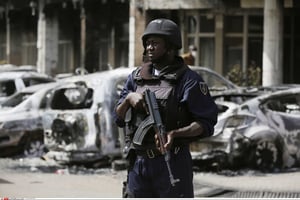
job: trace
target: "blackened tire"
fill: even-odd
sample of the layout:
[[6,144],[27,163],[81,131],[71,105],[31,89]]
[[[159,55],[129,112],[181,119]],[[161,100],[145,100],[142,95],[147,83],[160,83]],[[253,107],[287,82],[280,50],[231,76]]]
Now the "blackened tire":
[[257,141],[253,147],[254,147],[252,152],[251,161],[252,166],[253,166],[258,169],[264,171],[273,171],[276,169],[281,167],[282,161],[282,151],[278,144],[276,144],[276,141],[270,140],[266,140],[262,139],[262,140]]
[[30,135],[32,136],[27,137],[26,143],[24,145],[24,151],[23,153],[25,157],[39,157],[43,156],[46,151],[44,150],[46,149],[44,143],[43,136],[37,133],[35,134]]
[[45,146],[42,141],[36,140],[37,141],[32,141],[27,145],[25,146],[27,147],[24,151],[24,156],[29,157],[41,157],[45,152]]

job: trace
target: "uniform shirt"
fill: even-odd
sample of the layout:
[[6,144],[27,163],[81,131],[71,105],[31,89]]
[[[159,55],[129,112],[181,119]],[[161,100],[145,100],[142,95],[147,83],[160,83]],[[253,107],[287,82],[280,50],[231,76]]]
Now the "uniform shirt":
[[[199,121],[203,126],[205,135],[201,135],[201,138],[212,135],[214,131],[214,126],[217,121],[217,107],[214,101],[211,97],[206,84],[200,75],[188,68],[182,76],[176,86],[176,94],[177,99],[180,104],[185,104],[194,122],[195,121]],[[129,93],[136,91],[137,86],[134,80],[133,73],[131,73],[128,78],[122,91],[117,105],[121,104]],[[125,125],[124,120],[119,118],[115,112],[114,115],[115,121],[119,127],[124,127]]]

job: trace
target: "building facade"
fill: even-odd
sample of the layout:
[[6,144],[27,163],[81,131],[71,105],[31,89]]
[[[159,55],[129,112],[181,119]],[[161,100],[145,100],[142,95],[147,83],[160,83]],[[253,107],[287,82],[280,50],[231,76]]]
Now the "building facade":
[[208,67],[226,76],[236,68],[243,72],[242,82],[250,78],[248,72],[251,67],[259,68],[261,79],[259,84],[270,85],[284,83],[300,83],[299,75],[300,53],[300,27],[296,25],[300,17],[300,2],[295,0],[142,0],[5,0],[0,2],[0,61],[20,65],[28,64],[36,65],[39,71],[52,75],[58,73],[73,72],[77,67],[92,72],[104,70],[121,66],[137,66],[141,64],[143,49],[141,41],[141,36],[147,23],[154,18],[165,17],[172,19],[180,26],[183,40],[183,48],[178,54],[187,53],[189,45],[194,45],[198,48],[194,64]]
[[[146,25],[152,18],[163,17],[171,18],[180,25],[184,42],[184,47],[180,54],[188,51],[189,44],[197,47],[196,65],[206,66],[211,68],[225,76],[236,69],[240,69],[243,73],[240,82],[246,82],[250,77],[249,72],[254,66],[260,73],[260,84],[271,85],[285,83],[300,83],[298,78],[300,59],[300,30],[297,21],[300,20],[300,2],[293,0],[204,0],[179,0],[175,1],[169,0],[135,0],[131,7],[135,7],[135,19],[144,19]],[[140,37],[141,31],[135,37]],[[136,45],[135,49],[142,48]]]
[[37,66],[38,71],[52,75],[71,72],[78,68],[82,68],[89,72],[106,70],[114,66],[128,66],[128,39],[129,5],[128,1],[118,0],[15,0],[1,0],[0,5],[0,61],[17,65],[32,65]]

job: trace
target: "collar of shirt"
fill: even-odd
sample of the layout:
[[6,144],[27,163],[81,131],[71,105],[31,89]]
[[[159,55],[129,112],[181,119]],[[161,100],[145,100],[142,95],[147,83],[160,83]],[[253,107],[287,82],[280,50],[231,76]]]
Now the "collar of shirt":
[[159,76],[159,75],[161,71],[162,70],[158,70],[154,68],[153,74],[155,75],[153,76]]

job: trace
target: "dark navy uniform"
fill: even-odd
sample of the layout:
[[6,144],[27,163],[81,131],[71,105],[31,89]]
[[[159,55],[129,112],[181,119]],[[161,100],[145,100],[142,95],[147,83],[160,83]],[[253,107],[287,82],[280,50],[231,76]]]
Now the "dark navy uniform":
[[[146,88],[151,88],[155,93],[160,105],[160,110],[163,121],[165,125],[165,130],[168,131],[184,127],[194,122],[200,122],[205,132],[199,136],[190,138],[175,138],[171,150],[171,156],[170,163],[172,172],[175,178],[180,180],[174,187],[170,183],[169,175],[164,157],[156,149],[153,137],[154,133],[149,132],[148,137],[144,138],[145,142],[142,146],[134,146],[135,157],[128,171],[128,189],[129,197],[174,197],[191,198],[194,196],[193,191],[193,181],[192,160],[189,148],[189,143],[194,140],[212,135],[214,130],[214,126],[217,121],[217,107],[210,95],[207,85],[200,76],[185,65],[181,57],[176,57],[176,62],[164,69],[158,76],[154,75],[154,70],[151,63],[147,63],[130,74],[121,93],[119,101],[117,105],[121,104],[130,92],[141,92]],[[115,114],[115,121],[121,128],[126,125],[124,120],[119,118]]]

